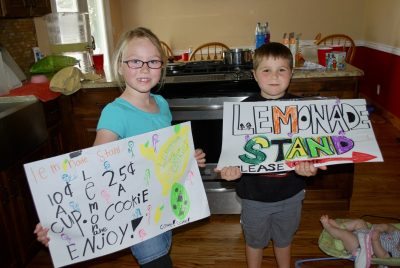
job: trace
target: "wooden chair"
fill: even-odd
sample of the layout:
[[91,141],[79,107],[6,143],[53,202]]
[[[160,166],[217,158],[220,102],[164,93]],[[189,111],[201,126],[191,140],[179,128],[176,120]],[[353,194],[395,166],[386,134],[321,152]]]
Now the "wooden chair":
[[321,33],[319,33],[315,36],[314,40],[314,44],[317,44],[321,39]]
[[172,50],[165,42],[161,41],[160,40],[161,46],[162,48],[164,53],[167,58],[173,57],[173,53]]
[[202,60],[223,60],[223,51],[231,49],[226,45],[225,44],[218,42],[210,42],[202,45],[196,48],[192,53],[190,57],[189,61]]
[[356,46],[355,43],[352,38],[346,35],[342,34],[332,34],[319,39],[320,40],[316,40],[316,44],[318,45],[335,46],[342,46],[344,51],[346,51],[346,62],[350,64],[352,63],[355,55],[356,50]]

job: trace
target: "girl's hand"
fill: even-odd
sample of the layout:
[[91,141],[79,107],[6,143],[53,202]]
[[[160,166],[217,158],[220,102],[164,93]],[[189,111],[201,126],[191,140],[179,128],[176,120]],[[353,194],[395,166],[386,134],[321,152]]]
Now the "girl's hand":
[[242,174],[239,167],[238,167],[228,166],[230,167],[225,167],[221,170],[219,170],[215,169],[215,172],[220,172],[221,178],[228,181],[239,179],[242,175]]
[[318,169],[325,170],[328,168],[325,166],[315,167],[313,163],[305,161],[300,161],[295,167],[295,172],[299,175],[308,177],[313,176],[315,176],[317,173]]
[[205,157],[206,155],[203,151],[202,149],[196,149],[195,152],[195,158],[199,167],[205,167],[206,165],[206,161]]
[[49,247],[48,246],[50,239],[48,236],[48,228],[43,228],[43,226],[39,223],[38,223],[33,233],[37,235],[37,240],[47,247]]

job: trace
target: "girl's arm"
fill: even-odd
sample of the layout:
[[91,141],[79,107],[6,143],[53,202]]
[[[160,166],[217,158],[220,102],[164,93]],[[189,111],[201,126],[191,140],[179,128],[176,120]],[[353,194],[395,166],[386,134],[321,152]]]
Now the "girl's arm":
[[203,151],[202,149],[196,149],[195,152],[195,157],[199,167],[205,167],[206,165],[206,161],[205,157],[206,155]]
[[50,239],[48,236],[48,230],[50,229],[45,228],[39,223],[38,223],[35,228],[34,233],[37,236],[37,240],[47,247],[49,247],[48,246]]
[[393,224],[381,223],[383,224],[374,224],[373,226],[374,230],[376,230],[380,232],[386,232],[388,233],[393,232],[400,229],[396,228]]
[[382,246],[380,242],[380,235],[381,231],[375,228],[372,230],[371,241],[374,254],[377,258],[389,258],[391,257],[388,253]]
[[106,129],[100,129],[99,131],[98,129],[96,136],[93,146],[94,146],[110,142],[115,141],[118,139],[118,135],[111,131]]

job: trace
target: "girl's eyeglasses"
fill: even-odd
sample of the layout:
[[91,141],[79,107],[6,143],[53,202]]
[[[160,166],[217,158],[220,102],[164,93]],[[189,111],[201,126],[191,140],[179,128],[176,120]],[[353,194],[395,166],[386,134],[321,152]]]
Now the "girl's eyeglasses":
[[132,60],[121,61],[124,63],[131,69],[137,69],[142,68],[145,63],[150,69],[159,69],[162,67],[163,63],[162,61],[157,60],[153,60],[147,61],[147,62],[136,59],[132,59]]

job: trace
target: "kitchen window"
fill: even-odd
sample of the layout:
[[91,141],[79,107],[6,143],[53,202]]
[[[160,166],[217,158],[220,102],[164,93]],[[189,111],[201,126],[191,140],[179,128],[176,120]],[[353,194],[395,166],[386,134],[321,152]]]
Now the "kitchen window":
[[105,69],[109,68],[110,64],[110,54],[109,45],[112,42],[106,34],[107,32],[106,28],[107,22],[107,14],[109,9],[107,1],[101,0],[102,1],[94,0],[81,1],[77,0],[51,0],[52,12],[88,12],[89,16],[91,34],[94,38],[96,47],[93,53],[96,54],[104,54],[104,63]]

